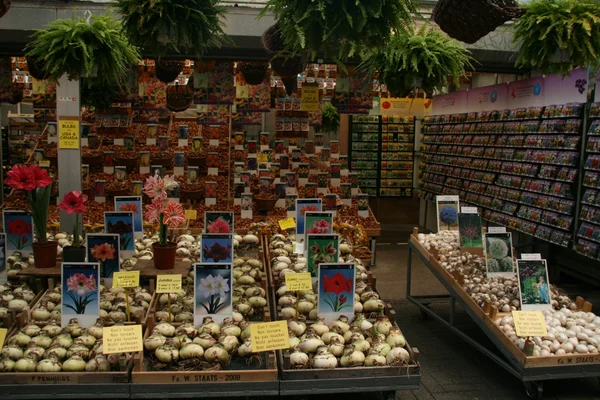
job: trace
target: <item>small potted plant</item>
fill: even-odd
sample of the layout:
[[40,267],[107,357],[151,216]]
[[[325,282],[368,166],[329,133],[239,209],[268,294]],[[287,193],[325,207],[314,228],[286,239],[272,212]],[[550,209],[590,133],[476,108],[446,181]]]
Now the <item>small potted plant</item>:
[[57,250],[57,241],[48,241],[47,236],[47,230],[48,214],[50,199],[52,188],[52,181],[46,170],[41,169],[39,166],[32,166],[14,165],[10,171],[6,174],[5,184],[14,189],[21,190],[25,190],[30,207],[29,214],[32,218],[37,239],[32,245],[36,268],[51,268],[56,266]]
[[157,175],[147,177],[144,187],[144,192],[151,200],[151,204],[146,205],[146,220],[151,223],[157,223],[159,226],[159,242],[153,243],[154,264],[157,269],[173,269],[175,263],[177,244],[172,242],[167,239],[168,228],[179,228],[185,224],[186,218],[182,206],[178,203],[172,200],[167,200],[167,191],[171,190],[179,184],[172,178],[166,175],[164,179]]
[[86,253],[86,247],[82,245],[81,240],[82,236],[81,225],[81,217],[86,209],[85,203],[88,199],[88,196],[77,190],[70,192],[64,196],[63,201],[59,204],[59,208],[69,214],[75,213],[75,223],[73,227],[73,241],[71,245],[63,247],[63,260],[66,262],[81,262],[85,261]]

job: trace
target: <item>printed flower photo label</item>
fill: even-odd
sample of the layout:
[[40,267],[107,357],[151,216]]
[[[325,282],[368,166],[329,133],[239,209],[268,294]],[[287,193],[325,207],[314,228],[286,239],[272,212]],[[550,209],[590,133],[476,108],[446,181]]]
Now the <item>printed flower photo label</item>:
[[305,212],[305,243],[307,240],[307,235],[312,234],[333,234],[333,214],[330,212]]
[[311,199],[297,199],[295,204],[296,220],[296,232],[297,238],[299,237],[303,238],[305,233],[305,214],[308,212],[322,212],[322,200],[317,198],[313,198]]
[[132,212],[134,220],[134,232],[135,238],[143,238],[143,215],[142,196],[117,196],[114,198],[115,206],[115,211],[122,212]]
[[67,326],[72,318],[77,318],[81,326],[86,328],[94,325],[99,317],[100,312],[99,301],[100,292],[99,287],[99,264],[95,263],[62,263],[61,274],[61,287],[63,295],[61,307],[61,326]]
[[203,233],[201,236],[201,263],[210,263],[214,264],[219,263],[225,264],[232,263],[233,257],[233,234],[209,234]]
[[120,238],[120,249],[124,258],[133,256],[135,249],[134,224],[134,219],[133,212],[129,211],[120,211],[116,212],[104,212],[105,232],[111,234],[118,234]]
[[502,277],[513,278],[515,274],[514,267],[512,237],[511,233],[488,233],[484,235],[485,247],[485,256],[487,277]]
[[437,223],[438,231],[446,230],[457,231],[459,230],[458,219],[458,214],[460,209],[459,198],[458,196],[436,196]]
[[552,302],[549,278],[547,264],[546,260],[525,260],[519,259],[517,262],[517,274],[520,292],[521,309],[524,311],[540,311],[552,309]]
[[201,326],[206,318],[212,318],[217,324],[222,324],[225,318],[231,318],[233,310],[232,301],[232,264],[195,263],[193,266],[194,270],[195,283],[194,290],[194,326]]
[[458,215],[459,237],[461,250],[470,249],[483,249],[483,243],[482,224],[480,215],[469,213],[461,213]]
[[118,234],[88,234],[86,237],[86,241],[87,261],[93,263],[98,263],[100,266],[99,275],[101,279],[105,279],[105,284],[112,283],[113,274],[120,271],[120,238]]
[[16,251],[20,252],[23,256],[27,256],[32,253],[33,233],[33,223],[32,218],[26,211],[6,210],[3,213],[3,226],[6,237],[6,256],[9,257]]
[[206,211],[204,217],[205,233],[210,234],[228,234],[234,232],[234,214],[231,212],[216,212]]
[[0,285],[6,284],[8,278],[7,274],[8,270],[7,265],[7,252],[6,245],[7,243],[6,238],[6,234],[0,233]]
[[339,260],[339,235],[331,235],[309,234],[307,237],[307,241],[305,246],[308,262],[308,271],[314,278],[318,277],[318,266],[322,263],[337,263]]
[[354,264],[346,263],[321,263],[318,267],[318,297],[317,312],[319,317],[324,319],[328,325],[338,319],[342,315],[353,315],[354,305],[355,277],[356,270]]

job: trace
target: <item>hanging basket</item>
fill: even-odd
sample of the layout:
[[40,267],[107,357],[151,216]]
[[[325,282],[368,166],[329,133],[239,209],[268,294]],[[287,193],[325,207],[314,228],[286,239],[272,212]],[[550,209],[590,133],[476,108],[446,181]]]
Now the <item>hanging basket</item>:
[[31,57],[27,57],[28,71],[30,75],[34,78],[39,80],[43,80],[48,79],[49,76],[50,75],[44,72],[44,62],[38,61]]
[[11,0],[0,0],[0,18],[4,16],[9,10],[11,5]]
[[167,109],[174,112],[181,112],[186,110],[192,105],[193,101],[193,93],[189,89],[187,85],[176,85],[170,87],[167,91]]
[[469,44],[474,43],[509,20],[518,18],[524,13],[525,9],[518,6],[516,0],[439,0],[433,10],[433,19],[440,27],[445,32],[451,37]]
[[287,76],[281,77],[281,79],[284,85],[287,95],[290,96],[296,91],[297,87],[297,83],[298,79],[296,74],[292,76]]
[[18,88],[19,87],[15,88],[13,86],[11,98],[8,102],[9,104],[14,105],[18,104],[19,103],[23,100],[23,91]]
[[264,62],[238,62],[237,69],[244,77],[245,82],[249,85],[259,85],[263,83],[268,69],[268,63]]
[[166,83],[171,83],[178,77],[182,70],[184,66],[184,61],[170,60],[158,60],[155,64],[155,75],[161,82]]
[[303,58],[301,54],[291,54],[285,51],[284,50],[284,42],[277,24],[275,24],[264,32],[261,39],[263,46],[267,53],[271,58],[271,68],[278,76],[289,76],[296,75],[304,71],[305,68]]

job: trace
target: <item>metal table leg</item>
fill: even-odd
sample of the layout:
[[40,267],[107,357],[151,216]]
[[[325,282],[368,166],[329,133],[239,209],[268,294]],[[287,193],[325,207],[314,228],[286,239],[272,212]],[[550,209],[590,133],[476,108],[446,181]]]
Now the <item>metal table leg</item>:
[[371,241],[371,266],[375,266],[376,260],[376,238],[372,238]]

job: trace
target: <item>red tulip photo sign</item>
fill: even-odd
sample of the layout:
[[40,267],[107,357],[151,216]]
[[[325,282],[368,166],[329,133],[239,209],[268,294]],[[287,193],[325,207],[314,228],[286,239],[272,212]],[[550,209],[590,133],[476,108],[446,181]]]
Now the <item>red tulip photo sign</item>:
[[355,271],[355,264],[333,263],[324,263],[319,265],[319,270],[318,277],[319,287],[318,316],[324,319],[328,324],[338,319],[341,315],[352,316],[354,312]]

